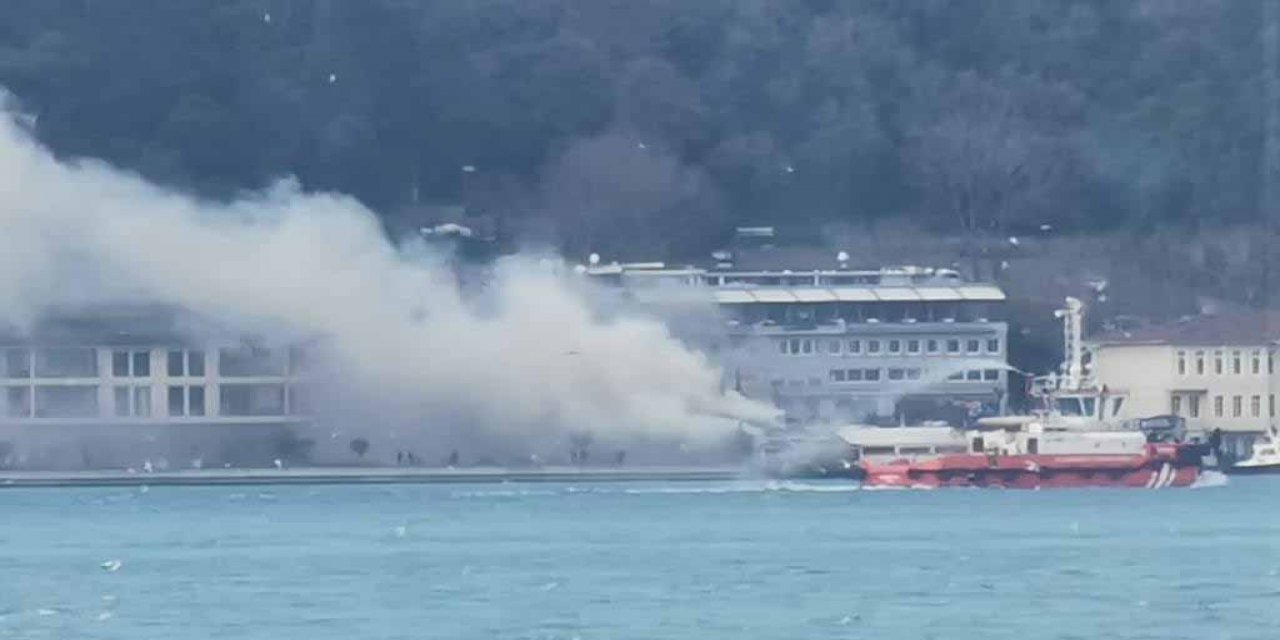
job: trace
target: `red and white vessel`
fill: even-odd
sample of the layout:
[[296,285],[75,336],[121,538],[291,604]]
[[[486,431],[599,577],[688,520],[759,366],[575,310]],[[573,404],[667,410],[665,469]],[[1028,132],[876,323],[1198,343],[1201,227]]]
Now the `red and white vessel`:
[[1156,489],[1189,486],[1199,478],[1209,445],[1184,441],[1184,422],[1172,416],[1127,422],[1118,418],[1125,396],[1097,388],[1084,376],[1084,354],[1080,339],[1083,307],[1078,300],[1068,299],[1067,308],[1057,313],[1064,321],[1067,360],[1061,373],[1034,380],[1031,393],[1042,405],[1029,415],[985,418],[968,430],[937,426],[892,428],[848,427],[838,433],[853,450],[864,486],[910,488],[967,487],[993,487],[1029,489],[1071,487],[1127,487]]

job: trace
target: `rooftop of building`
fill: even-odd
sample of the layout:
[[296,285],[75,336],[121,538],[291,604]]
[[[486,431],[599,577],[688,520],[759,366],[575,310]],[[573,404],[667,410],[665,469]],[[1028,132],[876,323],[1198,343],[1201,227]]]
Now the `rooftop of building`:
[[668,264],[661,262],[625,263],[605,262],[596,255],[580,269],[583,273],[642,291],[662,284],[701,285],[713,290],[712,296],[721,304],[852,302],[930,302],[965,301],[990,302],[1006,300],[1004,292],[995,284],[966,281],[955,269],[921,266],[880,266],[858,265],[853,257],[844,252],[797,247],[777,248],[763,247],[744,250],[716,252],[709,260],[695,263]]
[[238,340],[244,337],[243,333],[177,307],[163,304],[101,304],[96,305],[48,309],[25,328],[0,323],[0,345],[62,345],[139,346],[159,344],[179,345],[189,343],[194,336],[223,338],[227,340]]
[[1250,345],[1280,343],[1280,310],[1266,310],[1192,316],[1171,322],[1111,329],[1090,337],[1088,341],[1097,344],[1149,344],[1183,346]]

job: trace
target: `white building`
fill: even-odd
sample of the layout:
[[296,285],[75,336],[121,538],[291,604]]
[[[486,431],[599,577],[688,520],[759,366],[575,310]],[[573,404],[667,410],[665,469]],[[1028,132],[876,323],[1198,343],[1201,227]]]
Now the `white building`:
[[[237,340],[193,340],[176,331],[171,315],[153,310],[45,320],[29,336],[0,338],[0,444],[0,463],[66,466],[118,466],[141,462],[130,459],[129,450],[140,451],[150,442],[155,456],[171,464],[186,466],[196,459],[212,464],[225,460],[248,464],[243,447],[251,447],[256,437],[287,442],[291,427],[310,422],[310,411],[304,355],[300,349],[273,349]],[[249,456],[255,464],[289,452],[265,450]]]
[[1004,406],[1007,387],[1007,324],[1003,321],[1004,293],[993,284],[968,282],[951,270],[910,267],[863,270],[840,268],[798,270],[776,269],[741,269],[727,263],[707,268],[672,268],[657,264],[595,265],[587,269],[588,275],[617,284],[632,297],[652,306],[677,301],[718,309],[721,322],[698,337],[702,347],[713,353],[726,374],[726,384],[751,397],[771,401],[795,421],[855,422],[874,416],[907,420],[944,417],[973,409],[995,412]]
[[1280,312],[1261,313],[1203,316],[1169,324],[1100,335],[1088,340],[1093,375],[1099,384],[1127,395],[1125,417],[1141,418],[1162,415],[1177,415],[1187,419],[1188,430],[1206,432],[1221,428],[1226,448],[1237,455],[1247,455],[1252,439],[1276,422],[1277,396],[1280,392],[1280,379],[1274,367],[1280,346]]

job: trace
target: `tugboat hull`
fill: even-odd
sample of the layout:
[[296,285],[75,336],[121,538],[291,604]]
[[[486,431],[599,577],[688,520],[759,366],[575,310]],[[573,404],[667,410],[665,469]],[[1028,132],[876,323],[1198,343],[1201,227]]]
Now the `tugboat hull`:
[[1181,445],[1150,445],[1145,454],[1126,456],[1091,455],[1018,455],[996,456],[966,454],[943,456],[935,459],[911,462],[863,463],[864,485],[875,487],[916,488],[981,487],[1020,489],[1108,487],[1123,487],[1157,489],[1190,486],[1200,477],[1199,453]]

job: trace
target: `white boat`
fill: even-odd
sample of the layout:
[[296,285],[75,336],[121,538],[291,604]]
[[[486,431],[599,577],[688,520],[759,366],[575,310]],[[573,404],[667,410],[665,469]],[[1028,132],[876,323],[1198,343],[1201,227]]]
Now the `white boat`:
[[1253,445],[1250,456],[1227,469],[1229,474],[1257,474],[1280,473],[1280,433],[1274,424],[1264,436],[1257,440]]

